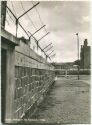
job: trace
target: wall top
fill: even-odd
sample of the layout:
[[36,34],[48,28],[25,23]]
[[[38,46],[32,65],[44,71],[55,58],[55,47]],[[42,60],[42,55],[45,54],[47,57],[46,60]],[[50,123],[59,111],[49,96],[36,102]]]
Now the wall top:
[[2,37],[8,40],[8,41],[5,42],[10,42],[16,46],[18,46],[20,44],[20,40],[14,36],[13,35],[2,28],[1,29],[1,37]]

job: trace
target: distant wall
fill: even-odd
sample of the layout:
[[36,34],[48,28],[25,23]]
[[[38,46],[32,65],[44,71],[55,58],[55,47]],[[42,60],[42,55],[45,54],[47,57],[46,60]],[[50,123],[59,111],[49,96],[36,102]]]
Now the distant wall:
[[[87,69],[80,69],[79,72],[80,75],[90,75],[91,74],[91,70]],[[55,75],[58,76],[62,75],[66,75],[66,70],[55,70]],[[77,69],[75,70],[67,70],[67,75],[78,75],[78,70]]]

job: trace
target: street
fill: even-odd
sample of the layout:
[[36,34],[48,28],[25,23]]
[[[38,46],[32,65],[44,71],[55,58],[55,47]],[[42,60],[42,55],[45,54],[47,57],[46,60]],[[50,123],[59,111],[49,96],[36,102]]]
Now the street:
[[35,114],[35,115],[30,118],[33,119],[42,119],[49,122],[52,121],[68,124],[86,124],[90,123],[90,76],[81,76],[79,81],[77,80],[77,76],[70,76],[67,78],[63,77],[57,78],[57,79],[54,85],[50,90],[50,91],[47,96],[43,102],[38,108],[38,109]]

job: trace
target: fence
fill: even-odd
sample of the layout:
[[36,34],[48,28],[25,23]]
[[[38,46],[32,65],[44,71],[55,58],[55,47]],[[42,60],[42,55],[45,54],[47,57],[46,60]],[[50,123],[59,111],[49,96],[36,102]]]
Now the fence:
[[[91,70],[89,69],[80,69],[79,72],[80,75],[90,75],[91,74]],[[71,70],[67,70],[67,75],[78,75],[78,70],[76,69],[69,69]],[[65,69],[63,70],[57,70],[59,69],[55,70],[55,75],[59,76],[62,75],[66,75],[66,70]]]
[[[18,17],[13,13],[15,12],[11,12],[13,11],[9,8],[9,3],[7,2],[6,16],[5,29],[11,33],[15,36],[19,38],[21,38],[21,37],[28,40],[30,45],[30,49],[31,48],[37,53],[47,59],[48,57],[51,61],[51,59],[40,46],[38,43],[38,41],[33,35],[28,33],[28,30],[29,32],[31,27],[30,26],[28,27],[29,26],[25,24],[29,22],[27,22],[23,21],[23,17],[22,20],[22,21],[18,19]],[[36,6],[38,4],[37,2]],[[13,2],[12,5],[13,7]],[[23,10],[23,5],[22,8]],[[14,6],[13,9],[14,11]],[[26,14],[25,16],[27,16]],[[31,35],[31,39],[30,37]]]

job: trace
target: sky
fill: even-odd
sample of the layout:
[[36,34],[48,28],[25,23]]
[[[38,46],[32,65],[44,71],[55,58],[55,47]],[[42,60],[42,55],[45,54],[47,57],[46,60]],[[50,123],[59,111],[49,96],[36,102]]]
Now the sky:
[[[52,50],[47,52],[48,55],[53,49],[56,54],[56,55],[53,61],[58,62],[70,62],[74,61],[78,58],[77,55],[77,40],[76,33],[79,33],[79,39],[80,45],[82,45],[85,38],[86,39],[87,37],[88,41],[88,44],[91,45],[90,34],[90,2],[86,1],[58,1],[60,2],[52,1],[47,1],[43,2],[40,2],[40,3],[37,7],[33,9],[24,16],[19,20],[26,29],[32,33],[33,33],[43,25],[45,24],[46,25],[46,29],[44,29],[44,28],[34,35],[37,39],[39,39],[45,34],[48,32],[50,32],[50,34],[49,34],[39,42],[40,46],[43,48],[47,45],[52,42],[53,46]],[[27,10],[35,4],[38,2],[26,1],[18,2],[14,1],[16,2],[8,2],[8,5],[18,18],[25,10],[26,11]],[[8,26],[9,31],[13,32],[15,28],[12,24],[11,27]],[[40,18],[39,16],[40,14]]]

